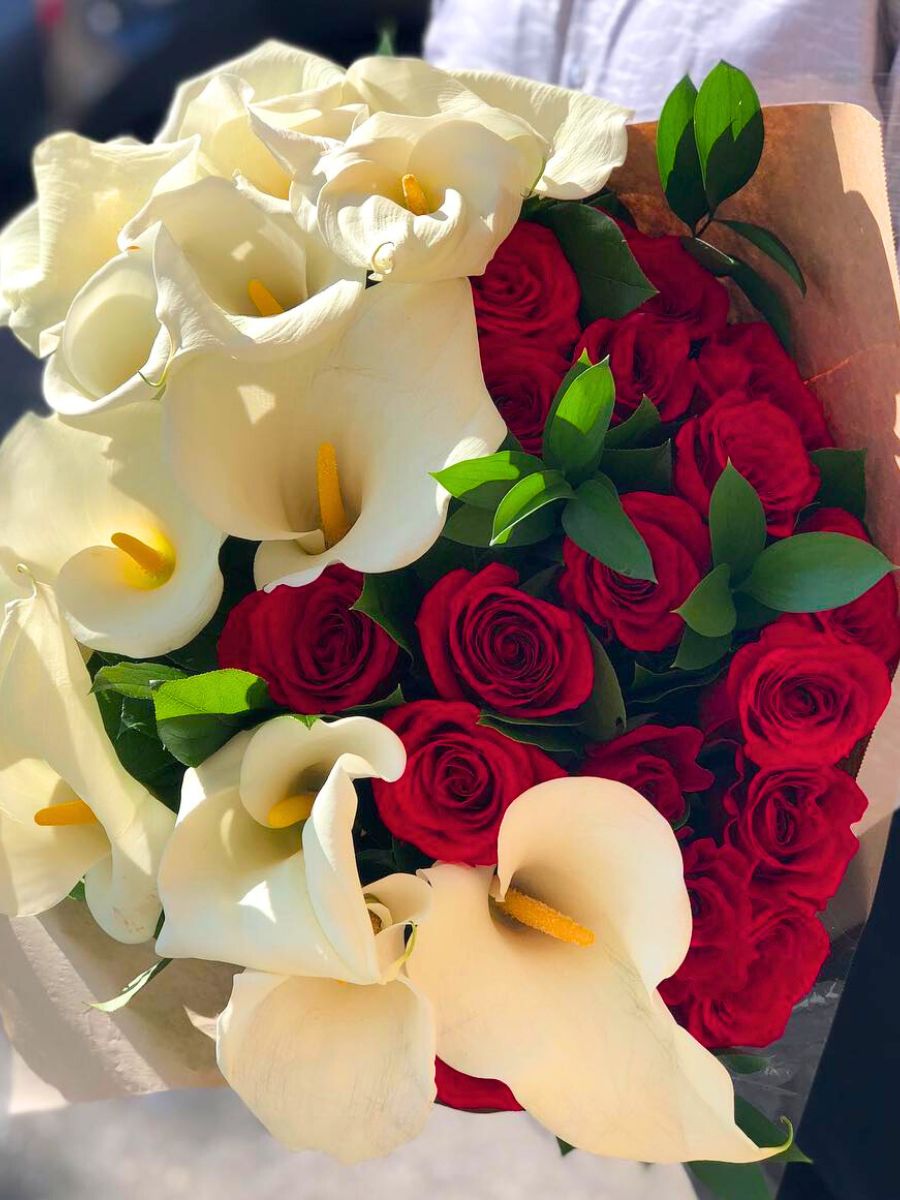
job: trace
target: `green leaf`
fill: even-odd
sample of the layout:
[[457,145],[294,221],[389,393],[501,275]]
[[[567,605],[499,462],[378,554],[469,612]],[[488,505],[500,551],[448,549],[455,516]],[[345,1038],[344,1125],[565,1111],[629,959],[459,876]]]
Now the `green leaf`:
[[731,277],[744,292],[751,303],[770,324],[784,346],[790,352],[792,345],[792,337],[789,311],[783,299],[767,280],[745,262],[736,256],[727,254],[702,239],[685,237],[680,240],[685,249],[710,272],[721,277]]
[[566,534],[585,551],[613,570],[628,577],[656,582],[651,555],[645,542],[623,509],[614,485],[607,477],[601,475],[582,484],[573,499],[563,508],[562,523]]
[[793,536],[774,543],[763,551],[741,588],[760,603],[778,611],[799,613],[824,611],[849,603],[865,592],[894,569],[889,560],[873,545],[858,538],[838,533],[813,532]]
[[703,182],[711,211],[722,201],[740,190],[753,175],[760,160],[764,139],[764,124],[758,96],[746,73],[721,60],[702,83],[694,105],[693,122]]
[[786,1117],[782,1117],[780,1124],[774,1123],[752,1104],[740,1096],[735,1096],[735,1121],[744,1133],[759,1147],[768,1148],[778,1147],[781,1152],[775,1157],[775,1161],[807,1163],[811,1161],[795,1144],[793,1126]]
[[662,701],[671,699],[675,694],[692,690],[712,682],[720,673],[721,667],[716,663],[707,668],[690,671],[676,669],[659,672],[651,671],[640,664],[636,662],[633,682],[628,692],[629,706],[655,707]]
[[733,1052],[717,1052],[717,1056],[732,1074],[739,1075],[749,1075],[758,1073],[766,1069],[769,1061],[766,1056],[739,1051]]
[[610,428],[606,435],[605,444],[606,450],[632,448],[639,447],[652,437],[660,427],[661,422],[657,408],[648,396],[644,395],[637,409],[624,421]]
[[463,500],[468,504],[493,511],[513,485],[526,475],[541,470],[543,465],[540,459],[532,455],[515,451],[502,451],[480,458],[465,460],[431,474],[452,496]]
[[575,1150],[575,1147],[561,1139],[557,1137],[557,1142],[560,1154],[560,1155],[564,1157],[571,1153]]
[[[465,505],[449,515],[443,530],[443,538],[458,544],[480,548],[490,547],[493,531],[494,515],[491,511]],[[533,516],[522,521],[513,527],[505,544],[510,547],[532,545],[543,541],[553,535],[558,525],[557,515],[549,508],[537,510]]]
[[483,711],[478,718],[478,724],[494,730],[515,741],[536,746],[550,753],[567,754],[581,754],[584,747],[584,738],[578,734],[573,727],[554,724],[530,724]]
[[133,998],[171,963],[172,959],[168,958],[161,958],[149,968],[140,974],[123,988],[119,994],[108,1001],[91,1003],[90,1008],[106,1013],[114,1013],[127,1006]]
[[726,564],[730,566],[732,579],[738,582],[747,574],[766,544],[766,521],[764,509],[755,489],[733,466],[729,461],[719,477],[710,498],[709,519],[713,561],[716,566]]
[[825,448],[811,452],[810,457],[820,473],[820,486],[816,499],[819,504],[843,508],[861,520],[865,519],[866,503],[865,450],[848,450],[833,448]]
[[582,294],[581,321],[586,325],[601,317],[620,318],[635,310],[657,291],[643,273],[618,226],[608,215],[594,208],[573,203],[564,203],[538,213],[536,219],[554,232],[578,279]]
[[684,76],[670,93],[662,109],[657,128],[656,152],[660,179],[670,209],[687,224],[693,228],[707,211],[707,203],[694,129],[694,110],[698,91],[689,76]]
[[772,1200],[772,1193],[765,1179],[762,1169],[758,1163],[738,1164],[703,1162],[687,1163],[688,1169],[700,1182],[706,1186],[717,1200]]
[[111,690],[97,693],[96,698],[106,732],[119,760],[126,771],[173,811],[178,812],[184,768],[163,746],[158,736],[152,702],[131,699]]
[[771,231],[753,223],[737,220],[719,218],[717,222],[728,227],[753,244],[770,258],[786,272],[804,296],[807,290],[805,280],[799,265],[785,244]]
[[717,637],[706,637],[686,626],[673,665],[675,669],[688,671],[702,670],[720,661],[731,647],[732,635],[728,633]]
[[736,630],[741,631],[760,628],[778,619],[780,613],[761,604],[746,593],[737,591],[733,593],[737,616]]
[[601,462],[602,470],[612,481],[619,492],[638,490],[666,494],[671,492],[672,480],[672,454],[671,441],[667,440],[662,445],[640,448],[609,449],[603,455]]
[[384,56],[393,57],[397,55],[396,43],[397,25],[395,20],[389,19],[382,22],[379,28],[379,37],[375,52],[375,56]]
[[164,681],[184,678],[186,673],[178,668],[161,664],[124,661],[101,667],[94,676],[92,690],[95,694],[106,691],[112,691],[129,698],[148,700],[152,699],[152,685]]
[[381,627],[393,641],[409,654],[414,655],[415,629],[418,595],[406,572],[398,571],[381,574],[366,574],[361,594],[350,610],[363,613]]
[[572,498],[575,493],[570,485],[558,470],[543,470],[524,477],[516,483],[499,504],[494,515],[490,546],[501,545],[508,543],[510,534],[518,524],[548,505]]
[[85,886],[83,878],[75,884],[69,893],[69,898],[81,902],[85,902],[86,899]]
[[615,402],[615,386],[608,358],[589,367],[561,386],[550,409],[543,435],[543,453],[548,466],[562,471],[571,482],[578,483],[591,474],[599,463]]
[[594,684],[591,695],[582,709],[583,717],[581,727],[587,737],[598,742],[606,742],[624,732],[626,723],[626,707],[620,683],[612,663],[604,647],[591,632],[587,631],[594,660]]
[[560,570],[560,564],[555,563],[538,571],[519,584],[519,590],[537,598],[545,598],[551,591]]
[[239,731],[257,722],[262,714],[273,707],[266,683],[256,675],[240,670],[228,669],[163,683],[154,690],[153,697],[160,739],[172,755],[187,766],[198,766]]
[[730,589],[731,569],[726,562],[716,567],[699,582],[681,606],[675,610],[690,628],[705,638],[720,638],[730,634],[736,625],[736,612]]
[[[357,705],[341,713],[346,716],[357,715],[375,718],[391,709],[399,707],[407,702],[401,686],[398,684],[388,696]],[[313,724],[320,718],[316,717],[301,717],[300,719],[309,724]]]

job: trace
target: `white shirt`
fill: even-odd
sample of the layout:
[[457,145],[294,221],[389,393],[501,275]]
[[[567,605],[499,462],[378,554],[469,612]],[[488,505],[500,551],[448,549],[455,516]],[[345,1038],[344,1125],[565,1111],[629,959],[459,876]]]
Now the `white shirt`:
[[895,55],[900,32],[900,0],[433,0],[433,14],[425,45],[425,56],[438,66],[500,70],[587,91],[636,110],[636,120],[655,120],[670,89],[687,72],[697,85],[721,57],[748,72],[765,104],[798,101],[846,101],[862,105],[886,121],[886,154],[895,215],[900,213],[900,89],[895,86],[894,71],[900,76],[900,58]]

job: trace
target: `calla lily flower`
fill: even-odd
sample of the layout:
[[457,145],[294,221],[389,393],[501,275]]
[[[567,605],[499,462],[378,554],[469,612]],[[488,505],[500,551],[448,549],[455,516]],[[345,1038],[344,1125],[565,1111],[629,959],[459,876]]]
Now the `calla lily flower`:
[[38,146],[32,159],[37,195],[36,202],[17,216],[0,234],[0,318],[33,353],[44,355],[55,349],[59,333],[51,332],[62,320],[82,286],[118,252],[117,237],[123,225],[141,209],[151,194],[181,186],[197,178],[197,141],[188,139],[165,145],[146,146],[126,138],[101,145],[69,132],[50,137]]
[[505,112],[526,122],[550,146],[543,168],[532,181],[536,194],[563,199],[584,199],[604,187],[612,170],[624,162],[627,150],[626,123],[633,114],[617,104],[557,86],[486,71],[444,71],[417,59],[380,57],[361,58],[348,70],[347,85],[354,87],[370,110],[430,116],[436,113],[453,114],[478,120],[486,108]]
[[38,582],[52,585],[77,640],[90,648],[142,658],[164,654],[187,643],[207,624],[218,604],[224,586],[217,558],[223,538],[186,500],[164,462],[161,443],[161,414],[156,402],[143,402],[107,415],[103,433],[63,422],[59,417],[24,416],[0,445],[0,510],[5,515],[0,543],[0,568],[7,594],[15,592],[17,564],[24,564]]
[[429,1007],[404,976],[407,931],[426,915],[430,896],[427,884],[411,875],[393,875],[361,889],[351,834],[358,804],[353,779],[367,777],[397,779],[406,765],[403,744],[387,727],[365,717],[307,724],[287,715],[237,737],[204,764],[186,775],[177,826],[161,864],[159,883],[167,917],[156,948],[163,955],[228,961],[251,968],[236,979],[232,997],[217,1026],[218,1061],[225,1079],[274,1135],[292,1149],[321,1149],[349,1162],[384,1154],[421,1131],[434,1098],[434,1026]]
[[333,561],[367,573],[389,571],[411,563],[427,551],[441,533],[449,496],[428,474],[456,461],[493,452],[507,432],[483,384],[469,282],[458,280],[433,285],[377,286],[366,291],[340,338],[322,341],[313,353],[297,346],[289,335],[254,348],[252,357],[215,348],[185,356],[171,367],[164,404],[168,449],[181,485],[212,524],[230,534],[262,542],[256,561],[257,587],[310,583]]
[[35,584],[32,596],[9,603],[0,635],[0,709],[4,713],[0,737],[0,911],[7,916],[36,915],[56,906],[84,876],[86,902],[97,922],[111,937],[130,944],[152,938],[160,912],[155,877],[162,849],[174,826],[175,816],[124,770],[104,729],[80,649],[65,624],[51,589]]
[[526,124],[482,105],[476,120],[455,112],[420,116],[378,112],[356,127],[343,145],[321,157],[319,168],[326,181],[318,195],[318,222],[321,233],[333,250],[347,261],[382,278],[400,282],[434,281],[482,274],[495,251],[514,226],[526,198],[540,174],[548,147]]
[[237,172],[263,192],[286,200],[292,177],[259,136],[260,129],[321,131],[315,128],[325,115],[345,103],[344,70],[325,59],[271,39],[249,52],[179,86],[170,111],[156,141],[168,142],[193,136],[199,137],[203,162],[209,172],[230,178]]
[[436,1006],[439,1056],[458,1071],[506,1082],[521,1105],[560,1138],[591,1153],[649,1162],[719,1161],[750,1162],[778,1152],[760,1149],[735,1125],[733,1088],[726,1068],[675,1022],[655,989],[681,964],[690,943],[692,919],[679,848],[670,826],[648,802],[626,785],[606,780],[565,778],[538,785],[521,795],[507,810],[499,833],[497,870],[440,864],[424,872],[433,889],[433,908],[408,966],[411,980]]
[[200,344],[218,344],[233,348],[285,334],[284,313],[297,346],[312,344],[331,322],[340,320],[362,295],[364,272],[354,271],[326,250],[317,234],[304,234],[285,205],[225,179],[209,178],[155,197],[125,226],[118,240],[122,251],[108,262],[80,289],[59,329],[59,348],[49,361],[45,376],[45,394],[50,405],[65,416],[79,417],[159,394],[174,356]]

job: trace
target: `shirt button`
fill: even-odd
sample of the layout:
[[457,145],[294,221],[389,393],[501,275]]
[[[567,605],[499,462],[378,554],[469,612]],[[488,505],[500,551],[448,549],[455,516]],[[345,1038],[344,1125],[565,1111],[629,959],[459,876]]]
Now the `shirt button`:
[[585,84],[586,73],[584,63],[581,58],[574,58],[569,64],[566,71],[566,77],[565,82],[568,87],[575,89],[580,89]]

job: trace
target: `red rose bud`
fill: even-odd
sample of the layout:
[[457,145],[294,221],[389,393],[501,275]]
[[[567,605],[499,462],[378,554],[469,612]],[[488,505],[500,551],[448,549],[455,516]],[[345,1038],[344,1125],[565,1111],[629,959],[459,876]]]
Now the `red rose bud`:
[[672,824],[684,819],[687,803],[685,794],[704,791],[714,783],[714,774],[697,764],[696,758],[703,745],[703,732],[687,725],[670,728],[653,724],[647,724],[622,735],[605,744],[590,748],[579,774],[615,780],[629,785],[646,798]]
[[835,893],[859,844],[850,826],[861,818],[868,804],[863,792],[848,774],[832,766],[801,766],[759,771],[751,780],[732,788],[725,799],[725,808],[732,818],[726,829],[726,839],[738,848],[753,866],[755,880],[822,910]]
[[505,811],[517,797],[532,786],[567,774],[554,761],[534,747],[514,741],[497,731],[478,724],[479,710],[470,703],[422,700],[387,711],[382,719],[401,739],[409,757],[404,775],[395,783],[373,780],[374,800],[383,823],[397,837],[436,859],[473,865],[494,865],[497,860],[497,835]]
[[521,1107],[508,1087],[500,1081],[473,1077],[456,1070],[438,1058],[435,1065],[436,1069],[437,1103],[462,1111],[473,1112],[521,1111]]
[[471,280],[479,336],[502,337],[510,340],[540,344],[546,352],[568,358],[580,332],[578,317],[581,295],[577,279],[554,234],[544,227],[528,221],[520,221],[498,249],[483,275]]
[[541,456],[544,426],[557,391],[569,367],[569,361],[553,351],[549,352],[539,343],[487,335],[480,338],[480,353],[486,387],[506,424],[526,452]]
[[558,588],[568,606],[575,608],[631,650],[661,651],[679,641],[685,624],[673,610],[680,606],[710,567],[709,533],[695,510],[681,498],[634,491],[621,497],[623,508],[647,544],[658,583],[629,578],[607,568],[567,538],[564,544],[564,569]]
[[804,383],[793,361],[784,349],[770,326],[761,322],[727,325],[717,336],[702,347],[697,362],[699,403],[704,409],[732,396],[743,402],[764,400],[781,410],[794,421],[807,451],[835,445],[826,424],[822,403]]
[[[897,587],[892,576],[886,576],[854,601],[834,609],[816,613],[799,615],[793,618],[797,623],[829,633],[841,641],[864,646],[883,659],[891,671],[900,653],[900,620]],[[871,540],[861,522],[844,510],[836,508],[820,508],[798,526],[798,532],[837,532],[867,541]]]
[[451,700],[470,699],[497,713],[522,718],[551,716],[578,708],[590,695],[594,681],[594,663],[588,636],[581,621],[572,612],[518,590],[519,575],[513,568],[494,563],[475,574],[460,568],[449,573],[432,588],[423,602],[416,623],[426,664],[439,697]]
[[365,614],[350,610],[362,591],[363,575],[338,564],[327,569],[315,582],[299,588],[281,586],[268,593],[260,591],[247,596],[230,614],[218,643],[219,667],[234,667],[253,672],[264,679],[274,700],[297,712],[308,714],[336,713],[385,694],[396,664],[398,647],[388,635]]
[[693,397],[696,371],[691,357],[691,338],[684,326],[644,314],[643,310],[620,320],[599,319],[585,329],[573,355],[573,362],[586,350],[591,363],[597,363],[608,355],[616,389],[616,403],[613,416],[614,424],[626,419],[639,407],[644,394],[655,404],[663,421],[670,421],[685,415]]
[[677,236],[648,236],[622,223],[621,229],[639,265],[659,293],[641,305],[641,312],[681,326],[691,339],[703,339],[725,328],[729,310],[729,297],[726,288],[702,267],[684,248]]
[[825,633],[818,633],[784,616],[764,629],[758,641],[742,647],[732,659],[724,688],[716,693],[720,711],[719,724],[726,723],[731,712],[738,717],[748,757],[760,766],[805,765],[832,765],[844,757],[873,730],[890,697],[890,680],[884,662],[865,647],[841,642]]
[[675,491],[691,503],[705,517],[708,513],[711,493],[729,459],[735,468],[757,491],[766,514],[768,531],[774,536],[787,536],[792,534],[798,513],[814,499],[819,486],[819,472],[811,461],[795,424],[783,411],[764,401],[741,402],[738,398],[716,404],[700,416],[687,420],[676,436],[673,481]]

